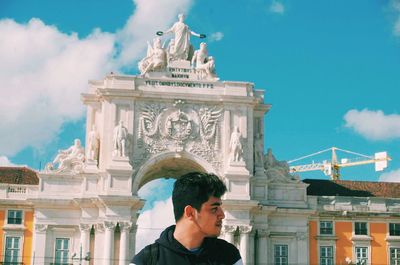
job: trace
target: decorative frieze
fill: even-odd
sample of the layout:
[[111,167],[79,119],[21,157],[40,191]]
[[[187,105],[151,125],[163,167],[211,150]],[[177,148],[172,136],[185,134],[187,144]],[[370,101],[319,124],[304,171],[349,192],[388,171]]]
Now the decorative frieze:
[[138,104],[140,111],[137,145],[139,150],[135,153],[134,158],[135,164],[139,165],[153,155],[166,151],[172,151],[179,152],[184,150],[199,156],[212,164],[217,169],[221,163],[220,148],[220,120],[222,115],[222,109],[216,106],[210,106],[186,104],[184,100],[175,100],[174,104],[160,103],[146,103]]

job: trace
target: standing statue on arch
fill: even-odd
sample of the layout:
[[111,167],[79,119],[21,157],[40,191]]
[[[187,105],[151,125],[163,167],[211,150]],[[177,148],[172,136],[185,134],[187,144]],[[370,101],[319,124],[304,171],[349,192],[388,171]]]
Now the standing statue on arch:
[[241,133],[239,130],[238,126],[235,126],[232,133],[231,132],[230,145],[230,151],[231,161],[234,162],[242,162],[243,160],[243,154],[242,137]]
[[124,125],[122,120],[120,120],[118,125],[114,128],[113,135],[113,140],[114,150],[113,155],[119,157],[127,157],[126,151],[128,142],[128,131],[126,127]]
[[207,36],[204,34],[200,34],[196,33],[189,28],[189,26],[184,23],[185,16],[182,14],[178,14],[178,21],[174,23],[172,27],[164,32],[160,31],[157,32],[157,35],[161,36],[165,34],[174,33],[174,44],[171,48],[170,52],[173,59],[190,60],[193,54],[193,48],[190,42],[190,36],[192,35],[196,36],[200,38],[204,38]]

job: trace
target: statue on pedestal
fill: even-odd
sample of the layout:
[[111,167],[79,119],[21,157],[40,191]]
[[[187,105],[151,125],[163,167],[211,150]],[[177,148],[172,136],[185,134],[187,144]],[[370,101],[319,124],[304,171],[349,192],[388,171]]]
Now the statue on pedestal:
[[84,165],[85,157],[84,150],[79,139],[75,139],[73,145],[67,149],[63,150],[59,150],[57,155],[53,162],[48,164],[46,167],[46,171],[54,171],[54,165],[59,164],[55,172],[64,172],[73,171],[78,172],[82,170]]
[[261,168],[263,167],[264,153],[263,146],[263,142],[262,135],[259,133],[257,133],[255,138],[254,140],[254,144],[255,162],[255,166],[260,166]]
[[241,141],[242,141],[242,137],[238,127],[236,126],[235,126],[232,133],[231,132],[230,145],[230,151],[231,161],[236,162],[244,161],[243,160],[243,149]]
[[92,129],[88,134],[88,151],[87,156],[88,160],[89,160],[93,161],[98,159],[99,148],[100,142],[99,135],[96,129],[96,126],[94,125],[93,124]]
[[127,128],[123,126],[123,121],[121,120],[118,125],[114,128],[113,135],[114,150],[113,155],[116,156],[122,157],[126,157],[126,149],[128,141],[128,132]]
[[164,48],[162,47],[160,38],[155,38],[153,41],[153,45],[150,45],[149,41],[148,44],[147,56],[139,62],[138,67],[141,73],[141,75],[143,75],[150,71],[158,70],[162,70],[166,67],[167,63],[167,54]]
[[195,51],[192,60],[192,67],[196,69],[196,71],[201,79],[214,79],[216,78],[215,71],[215,64],[214,60],[212,56],[208,56],[207,45],[203,41],[200,45],[200,49]]
[[178,21],[174,23],[174,24],[171,28],[164,32],[160,31],[157,32],[157,35],[161,36],[165,34],[174,33],[174,44],[171,48],[171,54],[174,59],[189,60],[191,59],[191,50],[194,51],[190,43],[190,36],[192,35],[196,36],[200,38],[204,38],[207,37],[203,34],[199,34],[192,31],[190,29],[184,22],[185,16],[182,14],[178,14]]

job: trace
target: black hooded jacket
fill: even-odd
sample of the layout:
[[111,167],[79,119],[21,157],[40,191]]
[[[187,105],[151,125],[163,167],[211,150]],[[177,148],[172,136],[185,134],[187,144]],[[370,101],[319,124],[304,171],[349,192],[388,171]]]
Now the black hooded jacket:
[[[173,237],[175,226],[171,226],[162,232],[160,238],[156,240],[156,244],[158,244],[158,265],[232,265],[241,259],[239,252],[235,246],[223,240],[216,238],[205,238],[198,253],[194,253],[188,250]],[[150,253],[150,251],[144,251],[151,246],[147,246],[142,250],[132,259],[131,264],[140,265],[147,265],[146,261],[149,259],[145,253]]]

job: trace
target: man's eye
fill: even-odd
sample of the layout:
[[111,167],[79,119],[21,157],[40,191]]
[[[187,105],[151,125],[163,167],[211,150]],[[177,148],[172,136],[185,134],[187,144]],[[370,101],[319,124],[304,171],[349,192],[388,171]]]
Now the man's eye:
[[213,213],[215,213],[217,210],[217,208],[212,208],[211,211]]

